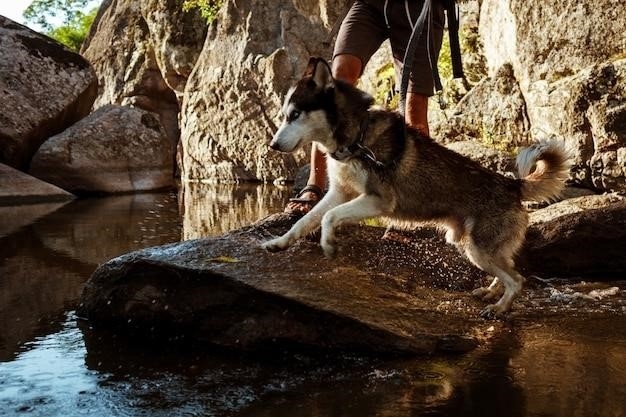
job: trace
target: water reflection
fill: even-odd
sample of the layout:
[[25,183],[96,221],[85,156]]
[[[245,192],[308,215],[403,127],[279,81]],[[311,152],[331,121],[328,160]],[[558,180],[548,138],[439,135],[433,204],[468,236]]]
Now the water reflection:
[[77,321],[73,314],[83,283],[98,265],[115,256],[144,247],[222,233],[251,223],[283,208],[289,190],[265,186],[224,186],[193,184],[186,187],[179,200],[174,194],[147,194],[75,201],[62,206],[3,208],[0,238],[0,415],[68,416],[81,415],[123,416],[138,415],[161,416],[185,415],[301,417],[422,416],[626,416],[626,315],[613,313],[560,315],[558,320],[541,317],[507,324],[492,343],[464,356],[385,360],[347,355],[308,355],[301,353],[272,352],[269,356],[246,356],[231,352],[218,352],[132,343],[114,332],[95,332]]
[[178,195],[182,206],[181,210],[183,219],[183,239],[186,240],[223,234],[231,230],[237,229],[255,222],[271,214],[282,211],[289,195],[289,188],[267,185],[245,184],[238,185],[230,184],[220,184],[186,183]]

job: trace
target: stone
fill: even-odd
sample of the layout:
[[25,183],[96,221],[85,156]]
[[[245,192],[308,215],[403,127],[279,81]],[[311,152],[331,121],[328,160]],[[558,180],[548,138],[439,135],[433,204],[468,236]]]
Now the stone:
[[563,0],[549,0],[540,4],[522,0],[483,0],[481,3],[479,33],[482,40],[490,74],[494,73],[503,65],[507,63],[511,64],[524,94],[528,92],[532,83],[540,81],[551,83],[575,74],[598,63],[612,60],[623,54],[626,41],[626,20],[622,19],[623,2],[619,0],[582,1],[574,2]]
[[473,139],[485,145],[504,150],[509,150],[530,144],[530,124],[527,116],[526,103],[510,65],[503,65],[493,77],[484,79],[459,101],[449,118],[445,122],[435,126],[433,135],[447,141],[453,141]]
[[0,107],[0,163],[22,170],[26,170],[34,153],[45,140],[68,127],[88,114],[96,95],[97,80],[93,69],[85,59],[53,40],[0,15]]
[[106,0],[102,4],[81,52],[93,65],[98,76],[99,84],[98,96],[94,105],[97,108],[110,104],[131,105],[157,114],[168,135],[170,145],[175,151],[180,135],[178,123],[180,104],[187,79],[192,71],[205,39],[207,24],[197,11],[182,11],[182,2],[173,0],[163,1],[152,0],[139,2],[128,0],[116,1]]
[[128,107],[111,105],[100,108],[62,133],[51,138],[42,145],[32,160],[30,174],[43,180],[75,193],[115,193],[153,190],[173,187],[173,153],[167,139],[166,133],[155,115],[144,110]]
[[58,187],[40,180],[8,166],[0,163],[0,206],[41,203],[48,202],[70,201],[76,197],[74,195]]
[[[289,347],[411,354],[465,352],[480,344],[489,343],[486,334],[499,328],[497,323],[483,321],[477,317],[485,302],[474,300],[468,293],[489,280],[486,274],[474,267],[433,229],[419,229],[406,233],[406,239],[380,239],[385,229],[368,226],[345,226],[338,232],[339,254],[334,260],[324,258],[316,237],[301,240],[284,252],[268,253],[260,248],[260,243],[287,230],[297,218],[281,213],[219,237],[187,241],[133,252],[114,259],[100,266],[85,285],[78,314],[96,328],[111,327],[129,332],[142,340],[146,337],[171,341],[188,341],[197,346],[218,346],[247,350],[270,349]],[[514,304],[510,318],[523,320],[555,309],[554,300],[545,300],[545,288],[536,289],[532,276],[571,278],[589,277],[609,279],[626,271],[623,242],[626,229],[626,202],[622,196],[584,196],[535,212],[518,265],[529,279],[521,297]],[[621,309],[620,299],[611,299],[611,308]],[[551,287],[563,293],[568,287],[555,284]],[[569,307],[562,314],[572,314]]]
[[527,275],[534,274],[550,277],[591,277],[597,279],[622,278],[626,269],[626,198],[615,194],[607,194],[581,197],[562,201],[535,212],[531,214],[531,225],[526,236],[526,242],[520,254],[519,263]]
[[[429,231],[423,231],[420,239],[410,245],[379,240],[385,229],[359,226],[346,228],[341,241],[342,252],[335,261],[325,259],[317,243],[303,240],[285,252],[273,255],[260,248],[260,242],[287,229],[295,219],[285,214],[277,214],[254,225],[217,238],[188,241],[135,252],[114,259],[101,266],[88,281],[82,294],[79,315],[85,317],[95,326],[119,325],[143,336],[190,339],[196,343],[248,350],[276,347],[295,346],[323,349],[342,349],[384,353],[408,353],[461,352],[473,349],[482,330],[478,314],[482,304],[470,298],[469,291],[483,274],[463,260],[452,246],[445,245],[440,237]],[[407,257],[407,251],[420,254],[419,259]]]
[[626,58],[612,62],[602,63],[579,72],[575,75],[550,84],[545,82],[535,82],[526,97],[533,105],[529,107],[529,115],[533,124],[546,135],[567,138],[574,150],[574,166],[572,170],[572,179],[577,184],[602,191],[626,191],[626,168],[623,157],[626,151],[626,63]]
[[181,115],[182,168],[183,180],[202,180],[218,182],[258,181],[271,182],[279,178],[292,179],[301,163],[307,158],[307,149],[292,155],[284,155],[271,151],[267,145],[281,120],[280,110],[285,93],[295,80],[301,76],[311,55],[329,57],[332,45],[326,43],[330,27],[345,5],[342,1],[307,2],[286,0],[238,1],[227,0],[209,29],[206,42],[196,66],[187,83]]

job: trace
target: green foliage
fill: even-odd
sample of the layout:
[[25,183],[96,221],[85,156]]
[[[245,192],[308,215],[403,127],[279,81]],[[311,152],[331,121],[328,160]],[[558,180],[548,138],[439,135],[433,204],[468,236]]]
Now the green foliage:
[[83,42],[87,35],[97,13],[97,9],[94,9],[87,14],[82,14],[76,17],[75,20],[66,25],[55,28],[48,32],[47,35],[58,41],[74,51],[79,51]]
[[37,24],[47,32],[52,30],[53,26],[49,21],[60,18],[64,25],[68,25],[83,14],[82,12],[86,7],[90,0],[33,0],[29,6],[25,10],[23,14],[24,19],[28,22]]
[[394,66],[391,62],[376,70],[376,78],[374,88],[375,89],[374,96],[376,103],[384,107],[391,109],[395,109],[398,107],[399,99],[399,94],[395,93],[396,75]]
[[183,4],[183,10],[188,11],[194,9],[199,9],[202,15],[208,23],[212,22],[216,17],[218,12],[222,5],[224,0],[185,0]]
[[[42,28],[44,33],[75,51],[79,50],[90,28],[97,13],[97,8],[92,9],[88,14],[83,12],[87,6],[94,2],[94,0],[33,0],[23,13],[24,19],[28,22],[36,24]],[[62,25],[54,25],[54,21],[60,21]]]

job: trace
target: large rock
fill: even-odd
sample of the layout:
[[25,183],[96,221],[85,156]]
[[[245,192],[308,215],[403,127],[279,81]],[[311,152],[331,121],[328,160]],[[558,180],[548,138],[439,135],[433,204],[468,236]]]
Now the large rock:
[[68,201],[73,199],[74,195],[58,187],[40,180],[8,166],[0,163],[0,206],[63,201]]
[[129,0],[116,1],[106,0],[102,4],[82,50],[83,55],[92,63],[98,75],[100,89],[94,107],[100,107],[109,104],[131,105],[157,113],[168,134],[171,146],[175,149],[179,136],[178,117],[183,90],[204,42],[207,24],[197,11],[183,12],[182,7],[183,1],[175,0],[161,1],[153,0],[140,2]]
[[0,99],[0,162],[22,170],[26,169],[34,153],[45,140],[63,130],[89,113],[96,95],[97,83],[94,71],[85,59],[51,39],[0,15]]
[[135,108],[110,105],[101,108],[62,133],[49,139],[38,151],[32,160],[30,174],[67,190],[78,193],[86,193],[100,192],[113,193],[150,190],[173,187],[173,153],[164,130],[154,114]]
[[[189,241],[136,252],[114,259],[99,268],[86,285],[81,301],[80,314],[87,317],[95,325],[116,324],[131,328],[142,335],[186,336],[198,342],[245,349],[266,348],[273,345],[295,345],[329,349],[352,349],[379,352],[429,353],[439,351],[466,351],[474,346],[483,324],[476,318],[481,305],[469,298],[467,291],[482,274],[458,256],[454,248],[439,243],[439,237],[425,232],[423,239],[410,246],[388,241],[378,244],[383,229],[367,227],[348,229],[339,258],[333,261],[324,258],[317,243],[304,240],[282,254],[271,254],[260,248],[259,243],[271,234],[282,233],[294,221],[286,215],[278,215],[252,227],[215,239]],[[408,251],[421,254],[419,259],[405,256]],[[425,291],[424,281],[435,287]]]
[[532,84],[526,96],[528,104],[528,114],[534,128],[545,134],[568,138],[576,150],[576,158],[572,176],[581,185],[609,191],[626,191],[626,88],[626,58],[600,64],[579,72],[575,75],[550,83],[546,81],[537,81]]
[[435,126],[434,135],[448,141],[455,141],[473,138],[484,145],[490,145],[503,150],[526,145],[530,142],[529,134],[530,128],[525,101],[514,74],[511,65],[506,64],[499,69],[494,76],[485,78],[474,87],[469,94],[465,95],[455,107],[452,115],[445,122]]
[[[494,74],[503,65],[510,63],[523,95],[530,128],[526,135],[531,137],[554,136],[566,138],[576,151],[576,163],[572,172],[573,179],[581,185],[607,191],[624,191],[626,187],[626,91],[623,87],[626,82],[626,62],[624,55],[626,20],[619,17],[624,3],[618,0],[570,2],[562,0],[551,0],[539,7],[535,3],[517,0],[484,0],[481,5],[480,32],[490,72]],[[481,111],[488,115],[490,109],[486,108]]]
[[304,151],[295,155],[280,155],[270,151],[267,146],[281,118],[279,112],[283,96],[293,81],[301,76],[310,55],[329,56],[331,46],[324,43],[339,12],[345,5],[343,1],[299,2],[288,0],[227,0],[210,29],[201,55],[187,85],[182,112],[181,140],[183,147],[182,173],[184,179],[204,179],[225,182],[244,180],[258,180],[269,181],[279,178],[292,178],[305,155]]
[[575,74],[582,70],[598,63],[611,60],[624,53],[626,22],[622,14],[624,5],[622,0],[588,0],[573,2],[566,0],[550,0],[540,3],[521,0],[483,0],[481,4],[479,32],[483,43],[488,66],[492,74],[505,63],[511,63],[524,94],[528,91],[532,83],[541,80],[551,83]]
[[531,226],[528,231],[526,243],[520,256],[520,263],[528,274],[532,273],[546,276],[569,277],[622,278],[626,270],[626,199],[618,195],[610,194],[595,196],[587,196],[566,200],[537,211],[531,214]]
[[[256,349],[279,345],[294,345],[328,349],[352,349],[379,352],[428,353],[439,351],[464,351],[484,341],[485,331],[491,325],[476,318],[483,304],[471,298],[468,292],[487,277],[463,258],[434,231],[422,229],[409,233],[404,240],[379,240],[384,229],[364,226],[348,226],[339,231],[340,253],[334,261],[324,258],[316,240],[303,239],[284,252],[272,254],[259,249],[260,242],[285,231],[294,221],[288,216],[280,213],[254,225],[217,238],[190,241],[143,250],[116,258],[101,266],[86,284],[81,300],[80,314],[97,326],[116,325],[144,336],[191,340],[200,344],[214,344],[245,349]],[[623,245],[626,215],[623,199],[614,207],[614,198],[572,202],[578,207],[602,207],[597,210],[584,210],[553,220],[536,221],[529,230],[529,242],[521,253],[523,272],[566,278],[588,276],[608,278],[626,271]],[[528,318],[555,307],[546,304],[544,288],[539,289],[529,280],[523,295],[514,305],[512,317]],[[617,299],[612,307],[621,308]]]

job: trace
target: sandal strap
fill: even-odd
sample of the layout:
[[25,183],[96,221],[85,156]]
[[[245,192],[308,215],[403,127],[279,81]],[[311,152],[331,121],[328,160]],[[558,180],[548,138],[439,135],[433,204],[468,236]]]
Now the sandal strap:
[[309,192],[310,192],[316,195],[317,199],[319,200],[321,199],[323,194],[323,190],[318,186],[314,184],[308,184],[300,190],[296,198],[301,197],[304,193]]

